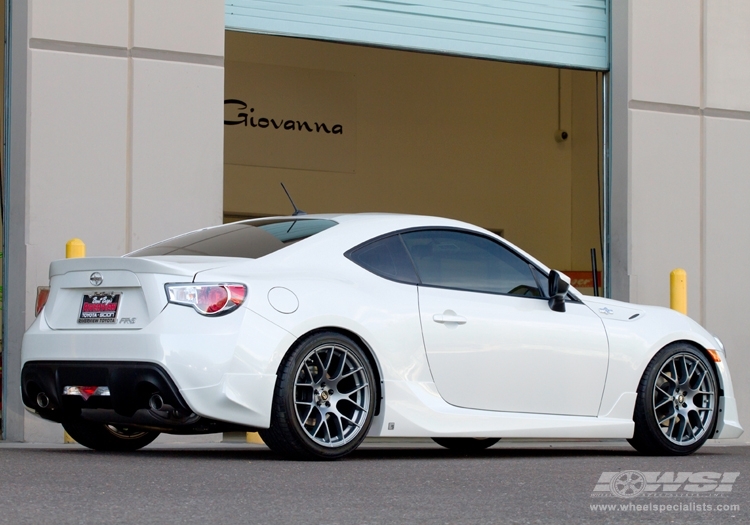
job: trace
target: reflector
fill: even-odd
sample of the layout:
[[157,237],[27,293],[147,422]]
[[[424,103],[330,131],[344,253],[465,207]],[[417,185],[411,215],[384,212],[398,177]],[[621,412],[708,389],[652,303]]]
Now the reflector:
[[109,388],[105,386],[65,386],[63,389],[63,395],[68,395],[81,396],[85,400],[92,396],[110,396]]

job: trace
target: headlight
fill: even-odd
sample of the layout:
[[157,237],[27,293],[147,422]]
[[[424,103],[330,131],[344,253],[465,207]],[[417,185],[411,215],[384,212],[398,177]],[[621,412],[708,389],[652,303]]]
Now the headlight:
[[193,307],[200,315],[211,316],[223,315],[235,310],[244,302],[247,294],[247,288],[244,284],[232,283],[168,283],[165,287],[169,303]]

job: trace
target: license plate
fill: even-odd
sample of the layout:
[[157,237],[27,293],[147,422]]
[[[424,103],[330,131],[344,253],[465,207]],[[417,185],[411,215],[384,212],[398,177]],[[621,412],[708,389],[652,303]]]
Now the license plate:
[[78,319],[78,323],[100,324],[115,324],[122,294],[118,293],[98,293],[96,294],[84,294],[82,303]]

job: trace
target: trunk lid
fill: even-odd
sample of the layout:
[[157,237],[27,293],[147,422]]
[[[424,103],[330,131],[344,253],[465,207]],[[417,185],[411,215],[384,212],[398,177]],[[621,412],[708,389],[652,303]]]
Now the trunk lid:
[[54,330],[84,330],[143,329],[168,305],[164,285],[173,282],[192,282],[198,272],[234,264],[243,259],[220,257],[205,257],[173,256],[169,257],[97,257],[59,260],[51,263],[50,270],[50,295],[43,311],[47,324]]

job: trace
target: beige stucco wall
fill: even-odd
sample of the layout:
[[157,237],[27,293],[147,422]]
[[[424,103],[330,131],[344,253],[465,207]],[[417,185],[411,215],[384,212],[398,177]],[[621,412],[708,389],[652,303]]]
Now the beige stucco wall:
[[[744,305],[740,284],[750,252],[750,244],[742,226],[750,222],[750,208],[745,204],[750,195],[750,154],[750,53],[750,4],[743,0],[704,2],[697,0],[630,0],[622,11],[615,10],[614,25],[629,20],[626,39],[616,40],[614,76],[628,76],[628,88],[614,104],[627,103],[627,122],[614,122],[613,126],[627,125],[627,215],[629,300],[669,306],[669,271],[680,266],[688,271],[689,315],[720,336],[726,345],[743,427],[750,432],[750,355],[746,343],[750,338],[750,326],[743,317]],[[627,55],[627,64],[616,61]],[[748,432],[740,440],[750,441]]]
[[[248,142],[233,147],[254,148],[253,141],[263,141],[261,148],[278,148],[277,165],[269,165],[267,149],[257,151],[258,165],[225,164],[224,211],[229,214],[288,214],[292,209],[278,183],[283,180],[299,207],[310,213],[375,211],[443,215],[468,221],[498,231],[551,266],[564,270],[589,270],[591,247],[599,248],[597,169],[597,101],[600,96],[595,72],[561,71],[561,125],[571,136],[565,143],[556,142],[554,135],[558,127],[558,69],[232,32],[226,32],[226,99],[237,99],[240,88],[232,89],[243,63],[253,64],[255,100],[246,100],[256,119],[273,103],[279,107],[268,116],[313,112],[324,104],[332,115],[346,101],[317,95],[305,108],[313,82],[326,83],[326,72],[331,79],[354,78],[351,87],[356,104],[354,118],[345,110],[342,117],[355,122],[354,150],[341,149],[341,156],[353,155],[350,172],[348,162],[331,166],[330,170],[289,168],[288,157],[303,156],[307,144],[290,142],[283,131],[233,126],[226,133],[245,132]],[[285,94],[287,106],[272,100],[276,81]],[[231,106],[226,118],[237,118],[237,106]],[[225,159],[238,156],[231,150],[226,152]]]
[[[190,229],[222,222],[223,171],[222,166],[223,130],[222,121],[224,31],[223,4],[198,0],[32,0],[29,5],[27,155],[27,245],[27,325],[32,322],[36,287],[47,284],[49,262],[65,256],[65,241],[76,236],[84,240],[88,256],[117,255]],[[62,441],[61,427],[27,416],[25,437],[26,441]]]

